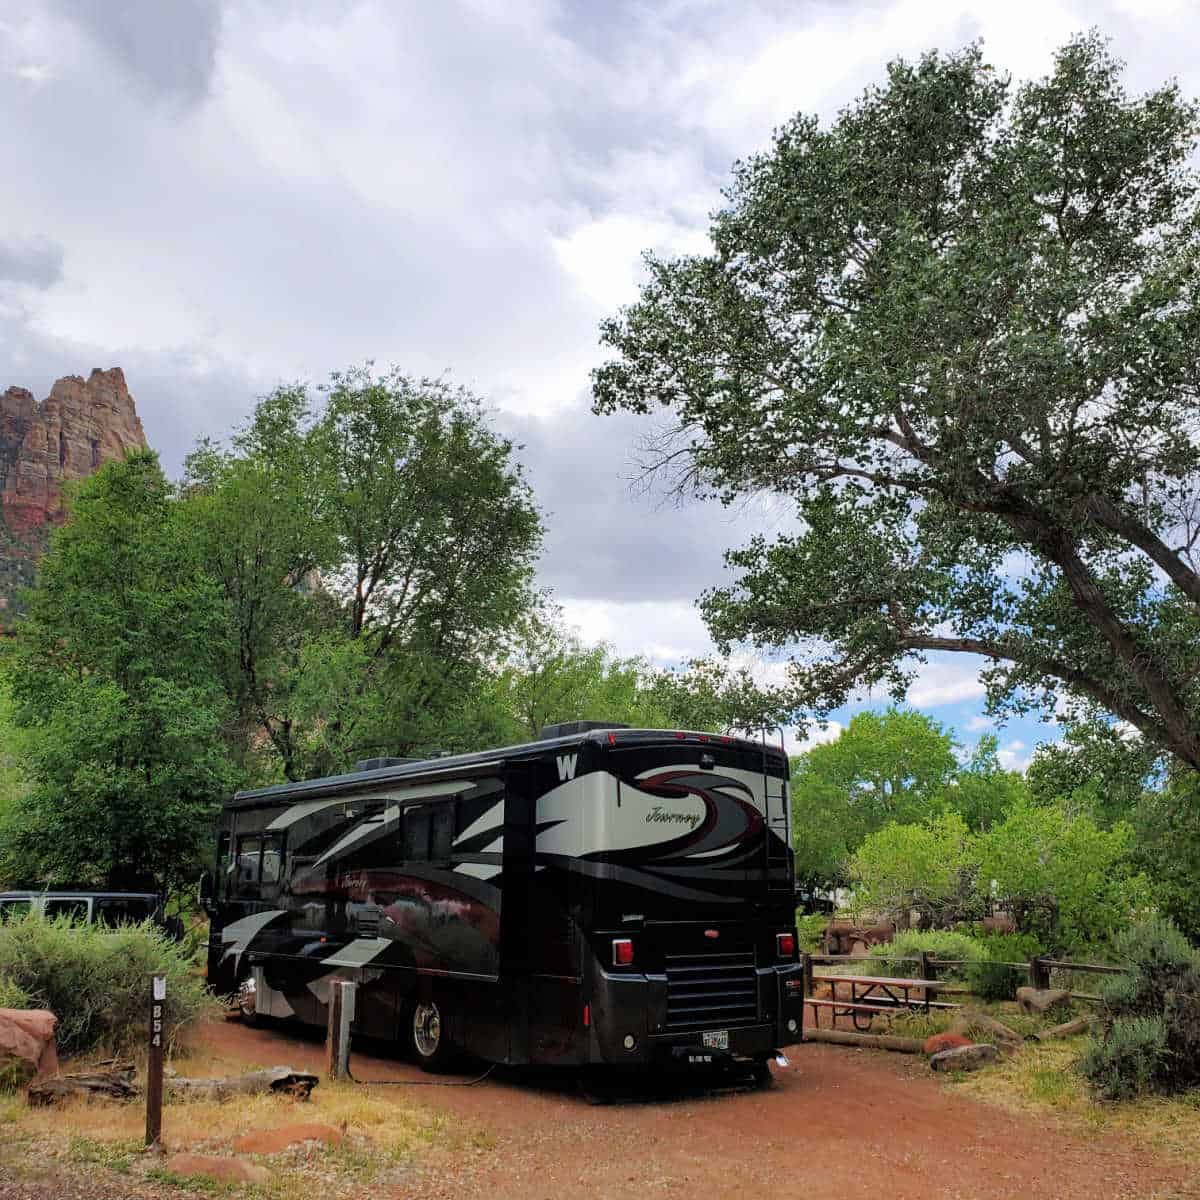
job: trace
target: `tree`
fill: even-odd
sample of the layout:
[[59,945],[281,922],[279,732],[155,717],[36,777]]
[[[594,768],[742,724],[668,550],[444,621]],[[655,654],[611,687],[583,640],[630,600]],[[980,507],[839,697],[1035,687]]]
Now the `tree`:
[[1136,834],[1134,862],[1145,875],[1153,902],[1193,943],[1200,944],[1200,780],[1194,771],[1179,770],[1173,773],[1164,788],[1148,790],[1143,794],[1132,819]]
[[794,500],[802,531],[770,543],[760,537],[727,557],[741,579],[704,597],[705,618],[718,643],[794,646],[792,703],[826,714],[861,686],[884,682],[900,697],[921,654],[937,651],[983,655],[990,708],[1022,710],[1068,694],[1115,715],[1179,761],[1200,769],[1200,674],[1195,668],[1200,601],[1200,433],[1196,344],[1200,333],[1200,219],[1192,161],[1198,112],[1173,83],[1131,98],[1102,39],[1088,34],[1064,45],[1049,77],[1017,87],[986,64],[980,47],[890,65],[887,77],[825,127],[801,114],[778,130],[772,150],[736,165],[726,207],[713,218],[713,253],[670,261],[648,257],[650,279],[637,303],[603,325],[602,336],[617,356],[594,373],[596,411],[673,409],[675,425],[656,442],[655,467],[679,469],[676,485],[733,498],[764,490]]
[[656,668],[641,656],[620,657],[604,642],[588,644],[564,622],[561,611],[547,605],[531,611],[521,624],[513,652],[497,673],[493,685],[497,704],[512,723],[512,740],[535,737],[544,725],[566,720],[600,720],[640,727],[725,731],[734,728],[751,713],[769,725],[771,697],[757,686],[748,672],[714,660],[695,660],[677,669]]
[[867,711],[857,714],[836,740],[816,746],[793,760],[791,786],[797,878],[814,887],[830,887],[845,882],[848,860],[868,835],[890,822],[921,822],[935,811],[936,799],[955,775],[958,765],[951,736],[933,720],[917,712],[892,709],[879,713]]
[[1076,812],[1085,812],[1106,828],[1119,820],[1132,821],[1144,794],[1161,773],[1162,751],[1136,734],[1104,721],[1068,722],[1062,741],[1039,745],[1027,771],[1029,790],[1038,804],[1061,804]]
[[211,835],[215,810],[236,781],[225,738],[230,710],[219,683],[218,663],[226,650],[225,610],[215,581],[207,574],[181,524],[181,511],[153,453],[141,452],[107,465],[76,487],[68,523],[54,534],[19,629],[10,667],[16,722],[24,728],[30,791],[16,800],[4,819],[5,876],[39,884],[100,884],[115,888],[172,887],[193,874]]
[[1058,806],[1041,807],[1028,802],[1012,810],[1005,820],[977,839],[978,881],[983,897],[1000,899],[1013,913],[1020,930],[1038,933],[1046,945],[1067,949],[1084,949],[1102,944],[1127,925],[1132,915],[1150,902],[1146,878],[1136,872],[1132,861],[1133,828],[1123,821],[1103,830],[1087,815],[1070,815]]
[[998,756],[998,741],[994,734],[983,734],[971,756],[937,797],[940,805],[961,815],[970,830],[977,832],[988,829],[1003,818],[1005,814],[1028,797],[1029,791],[1021,772],[1005,770],[1000,764]]
[[531,577],[542,534],[539,514],[508,442],[491,431],[478,398],[441,380],[415,379],[396,370],[377,376],[367,367],[332,375],[323,409],[316,411],[304,387],[282,387],[263,401],[227,450],[203,444],[188,462],[189,492],[206,560],[221,585],[236,633],[236,651],[226,664],[226,683],[247,729],[264,734],[282,776],[296,778],[346,768],[356,757],[472,747],[497,730],[494,715],[484,711],[488,670],[503,654],[516,626],[532,603]]
[[908,927],[910,911],[919,911],[928,926],[945,925],[968,917],[974,877],[973,842],[966,824],[957,813],[947,811],[921,824],[890,823],[867,836],[852,857],[849,874],[857,886],[856,901],[864,907],[894,916],[901,927]]

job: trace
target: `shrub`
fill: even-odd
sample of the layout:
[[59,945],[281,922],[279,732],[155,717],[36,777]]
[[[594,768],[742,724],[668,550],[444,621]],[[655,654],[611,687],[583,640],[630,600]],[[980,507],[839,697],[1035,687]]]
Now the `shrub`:
[[0,976],[0,1008],[15,1009],[28,1009],[34,1007],[32,1000],[28,993],[13,980],[5,976]]
[[127,1051],[145,1040],[148,1016],[149,975],[158,972],[167,975],[167,997],[164,1034],[169,1047],[188,1023],[205,1014],[212,1004],[202,980],[190,972],[188,963],[175,944],[151,923],[126,926],[113,930],[91,925],[74,925],[64,919],[48,921],[34,914],[0,924],[0,975],[25,993],[30,1004],[52,1010],[59,1019],[57,1035],[60,1049],[67,1054],[86,1052],[100,1045],[115,1052]]
[[[977,940],[965,934],[942,930],[911,930],[897,933],[892,944],[872,947],[869,954],[874,973],[896,977],[912,977],[919,969],[918,963],[907,961],[887,961],[892,958],[919,958],[922,951],[928,952],[933,958],[976,961],[984,957],[983,949]],[[967,978],[967,967],[955,966],[939,971],[939,978],[962,980]]]
[[805,915],[797,914],[796,920],[799,951],[813,954],[822,952],[822,934],[832,918],[828,914],[818,913]]
[[1148,1091],[1154,1086],[1167,1055],[1167,1031],[1162,1017],[1131,1016],[1118,1018],[1111,1022],[1103,1038],[1093,1040],[1080,1061],[1080,1070],[1100,1095],[1109,1100],[1131,1099]]
[[979,938],[984,961],[970,967],[967,972],[968,985],[973,993],[986,1001],[1014,1000],[1017,988],[1029,982],[1027,969],[1003,965],[1005,963],[1026,962],[1041,952],[1037,939],[1029,934],[998,934]]
[[1154,917],[1137,924],[1114,938],[1114,950],[1130,969],[1125,975],[1108,978],[1101,985],[1102,1006],[1100,1028],[1078,1066],[1099,1094],[1118,1100],[1153,1090],[1176,1092],[1200,1084],[1200,955],[1168,919]]

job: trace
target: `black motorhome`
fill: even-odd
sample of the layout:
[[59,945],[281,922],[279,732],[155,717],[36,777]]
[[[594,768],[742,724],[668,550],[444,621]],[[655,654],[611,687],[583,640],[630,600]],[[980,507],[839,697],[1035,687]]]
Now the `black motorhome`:
[[418,762],[375,760],[354,773],[239,793],[225,806],[221,820],[218,880],[210,897],[209,982],[261,1015],[324,1023],[332,980],[358,981],[354,1031],[373,1036],[404,1039],[420,1064],[436,1070],[455,1046],[493,1062],[585,1065],[746,1060],[764,1069],[775,1048],[799,1040],[804,1005],[794,929],[793,868],[788,833],[787,760],[778,746],[708,734],[579,725],[550,727],[538,741],[504,749]]

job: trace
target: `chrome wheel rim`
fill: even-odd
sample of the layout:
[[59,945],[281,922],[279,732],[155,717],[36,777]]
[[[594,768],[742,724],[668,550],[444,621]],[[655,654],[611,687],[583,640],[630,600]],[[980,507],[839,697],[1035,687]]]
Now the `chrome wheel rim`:
[[413,1021],[414,1041],[417,1050],[424,1058],[432,1057],[438,1050],[441,1034],[440,1015],[434,1003],[416,1005]]
[[253,1016],[256,1012],[256,986],[253,977],[247,977],[241,981],[236,997],[236,1005],[244,1016]]

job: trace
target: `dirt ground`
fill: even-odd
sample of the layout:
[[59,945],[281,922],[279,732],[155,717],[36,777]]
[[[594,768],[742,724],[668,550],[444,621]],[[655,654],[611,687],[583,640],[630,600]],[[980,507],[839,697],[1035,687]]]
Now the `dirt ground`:
[[[784,1192],[811,1200],[865,1196],[902,1200],[988,1200],[1018,1196],[1063,1200],[1119,1200],[1200,1196],[1197,1165],[1085,1130],[1005,1112],[955,1092],[930,1074],[922,1059],[812,1043],[789,1048],[790,1068],[776,1069],[771,1089],[718,1094],[666,1092],[628,1096],[608,1106],[595,1106],[565,1077],[498,1070],[476,1086],[423,1086],[432,1078],[398,1060],[355,1054],[351,1068],[359,1080],[407,1081],[421,1086],[382,1084],[370,1088],[444,1113],[451,1124],[476,1131],[458,1149],[427,1151],[405,1184],[389,1194],[417,1199],[485,1197],[489,1200],[538,1200],[562,1197],[696,1196],[711,1200]],[[322,1059],[318,1041],[228,1023],[206,1033],[223,1058],[318,1069]]]

